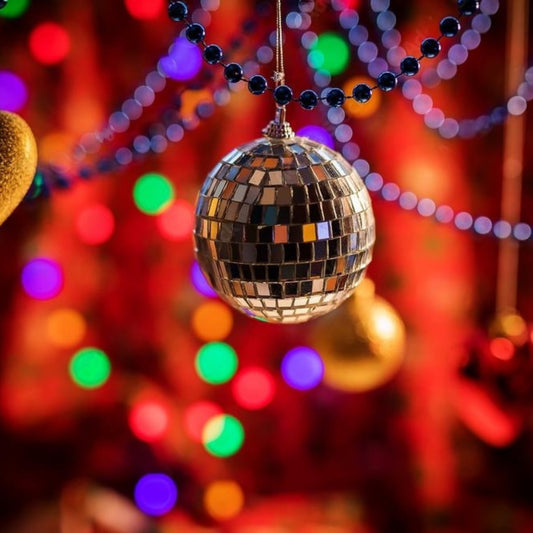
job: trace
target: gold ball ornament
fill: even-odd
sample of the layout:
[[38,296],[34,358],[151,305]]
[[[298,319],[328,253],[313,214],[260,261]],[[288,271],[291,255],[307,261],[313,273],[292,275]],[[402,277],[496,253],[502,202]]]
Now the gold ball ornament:
[[17,115],[9,112],[0,111],[0,225],[4,222],[19,204],[30,187],[35,174],[37,163],[37,147],[32,131],[24,120]]
[[374,285],[369,279],[365,279],[352,296],[343,306],[317,323],[312,335],[311,344],[321,355],[324,365],[324,382],[332,388],[347,392],[364,392],[374,389],[390,380],[400,368],[405,356],[405,326],[394,308],[387,301],[374,295]]
[[209,173],[201,189],[196,206],[195,249],[199,263],[208,280],[223,300],[248,315],[268,322],[287,323],[300,323],[333,310],[351,294],[362,278],[371,259],[375,235],[374,218],[368,193],[361,179],[351,165],[338,153],[315,141],[295,136],[287,123],[272,122],[265,132],[265,136],[235,149],[225,156]]

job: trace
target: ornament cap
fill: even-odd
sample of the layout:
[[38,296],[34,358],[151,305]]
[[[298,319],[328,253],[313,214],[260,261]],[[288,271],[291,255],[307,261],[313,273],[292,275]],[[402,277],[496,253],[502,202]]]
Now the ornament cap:
[[262,131],[265,136],[267,137],[279,139],[290,139],[294,138],[295,134],[290,124],[284,121],[272,120]]

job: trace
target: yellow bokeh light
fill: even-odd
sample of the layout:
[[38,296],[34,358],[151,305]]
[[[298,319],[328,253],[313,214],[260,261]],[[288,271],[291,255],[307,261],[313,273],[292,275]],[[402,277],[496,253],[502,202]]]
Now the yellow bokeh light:
[[211,483],[207,488],[204,495],[204,505],[206,510],[210,516],[217,520],[227,520],[236,516],[241,510],[244,504],[244,495],[242,489],[236,482],[229,480],[222,480]]
[[84,317],[77,311],[70,309],[58,309],[50,314],[46,323],[46,328],[48,336],[51,342],[58,347],[65,348],[70,348],[79,344],[83,339],[87,329]]
[[210,301],[202,304],[194,311],[192,318],[192,328],[199,339],[206,341],[215,341],[225,339],[229,334],[233,326],[233,316],[231,311],[227,306],[220,302],[216,301]]
[[[355,100],[351,98],[347,99],[344,108],[346,113],[350,116],[357,118],[365,118],[374,114],[380,106],[381,102],[381,95],[379,91],[373,90],[371,99],[365,103],[359,103]],[[375,81],[366,77],[352,77],[344,84],[343,89],[346,94],[351,95],[354,87],[361,83],[366,83],[371,87],[375,85]]]

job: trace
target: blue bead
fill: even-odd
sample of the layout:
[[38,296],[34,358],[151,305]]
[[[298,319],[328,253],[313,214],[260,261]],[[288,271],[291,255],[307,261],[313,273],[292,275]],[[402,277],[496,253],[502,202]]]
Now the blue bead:
[[441,45],[436,39],[432,38],[427,38],[422,42],[421,47],[421,52],[425,57],[429,58],[433,58],[437,56],[441,50]]
[[283,106],[288,104],[293,98],[293,94],[292,90],[289,86],[285,85],[281,85],[274,90],[274,98],[277,104]]
[[466,15],[472,15],[479,10],[480,2],[476,0],[458,0],[458,7],[461,14]]
[[341,107],[344,103],[346,98],[344,93],[341,89],[337,88],[333,88],[326,94],[326,101],[330,107]]
[[397,83],[397,79],[393,72],[385,71],[378,76],[377,80],[377,84],[379,88],[383,91],[387,92],[392,90],[396,87]]
[[366,84],[363,83],[356,85],[352,92],[353,98],[359,103],[364,103],[368,102],[371,98],[372,94],[372,89]]
[[183,21],[186,17],[188,13],[188,9],[186,5],[181,1],[174,1],[169,4],[168,9],[168,14],[171,19],[175,21]]
[[300,95],[299,100],[301,107],[307,110],[311,110],[315,108],[318,104],[319,98],[316,92],[312,90],[304,90]]
[[418,73],[420,69],[420,65],[419,60],[412,56],[406,56],[402,61],[400,65],[401,70],[404,75],[408,76],[412,76]]
[[223,52],[219,45],[211,44],[206,47],[203,53],[204,59],[210,64],[215,64],[219,63],[222,59],[223,55]]
[[224,75],[226,79],[230,82],[235,83],[241,80],[243,76],[243,69],[240,64],[236,63],[229,63],[224,69]]
[[267,88],[267,80],[263,76],[259,75],[255,75],[250,78],[248,84],[248,88],[251,93],[255,95],[259,95],[264,93]]
[[458,19],[454,17],[449,16],[443,18],[440,23],[440,30],[443,35],[447,37],[452,37],[456,36],[459,31],[461,27]]
[[202,25],[197,23],[193,23],[188,26],[186,30],[186,36],[189,41],[195,43],[201,42],[205,36],[205,29]]

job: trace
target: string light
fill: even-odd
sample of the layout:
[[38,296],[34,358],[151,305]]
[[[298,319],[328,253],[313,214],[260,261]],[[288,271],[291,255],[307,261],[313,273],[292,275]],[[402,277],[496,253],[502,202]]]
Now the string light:
[[63,287],[63,274],[61,268],[57,262],[47,258],[35,258],[26,264],[22,271],[21,279],[23,288],[28,295],[39,300],[47,300],[56,297],[61,291]]
[[201,347],[197,354],[195,362],[195,367],[198,374],[202,379],[208,383],[216,385],[224,383],[228,381],[234,376],[238,366],[238,359],[235,350],[228,344],[221,342],[210,342]]
[[244,442],[245,434],[242,424],[233,416],[225,414],[221,414],[210,419],[205,426],[203,430],[202,437],[203,443],[207,451],[211,454],[218,457],[228,457],[237,453],[241,448]]
[[80,350],[73,356],[70,362],[69,367],[70,376],[76,384],[83,388],[92,389],[102,386],[109,378],[111,371],[111,365],[108,357],[102,350],[92,347],[88,347]]
[[178,490],[176,484],[170,477],[165,474],[159,473],[147,474],[140,478],[135,487],[134,492],[134,498],[138,508],[146,514],[152,516],[161,516],[166,514],[172,510],[176,503],[178,498]]

